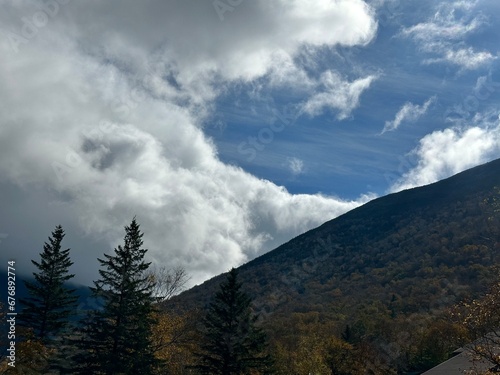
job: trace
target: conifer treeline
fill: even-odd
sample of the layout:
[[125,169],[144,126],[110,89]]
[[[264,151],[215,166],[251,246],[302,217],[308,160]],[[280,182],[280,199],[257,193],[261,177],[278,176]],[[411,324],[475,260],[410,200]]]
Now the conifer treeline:
[[[214,300],[206,317],[198,327],[195,321],[169,316],[162,311],[160,302],[176,293],[186,283],[187,277],[183,269],[175,269],[171,274],[163,268],[152,272],[145,258],[147,250],[143,248],[143,234],[135,218],[125,229],[124,244],[115,248],[113,255],[105,254],[103,259],[98,259],[100,265],[99,278],[90,289],[94,303],[97,307],[84,313],[80,320],[75,319],[78,297],[75,290],[68,287],[66,282],[75,276],[68,271],[73,263],[70,259],[70,249],[62,250],[62,243],[65,233],[60,225],[56,227],[48,241],[44,244],[40,262],[32,261],[37,270],[34,274],[34,281],[25,283],[30,296],[20,301],[24,307],[19,317],[22,324],[23,340],[20,344],[18,368],[8,368],[0,373],[69,374],[132,374],[142,375],[171,373],[171,369],[177,367],[178,372],[189,374],[240,374],[258,370],[263,374],[271,373],[272,362],[266,352],[266,338],[264,333],[254,325],[256,318],[250,311],[251,299],[240,290],[241,284],[237,282],[237,272],[233,269]],[[182,365],[168,364],[169,360],[176,362],[183,356]],[[189,348],[189,354],[180,350],[183,346]],[[200,345],[192,346],[194,340]]]

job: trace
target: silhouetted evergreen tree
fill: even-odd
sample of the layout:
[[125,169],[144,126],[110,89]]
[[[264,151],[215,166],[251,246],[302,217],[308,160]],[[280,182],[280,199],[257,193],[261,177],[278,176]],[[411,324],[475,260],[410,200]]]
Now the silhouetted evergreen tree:
[[252,371],[260,371],[257,373],[271,373],[272,364],[270,358],[266,353],[266,336],[264,332],[255,326],[257,317],[251,315],[251,300],[241,289],[241,285],[237,280],[237,271],[233,268],[229,273],[226,281],[220,285],[220,290],[216,294],[214,300],[210,305],[209,310],[203,322],[204,328],[202,333],[203,339],[201,344],[202,352],[197,354],[199,364],[193,367],[203,374],[219,374],[223,375],[248,374]]
[[74,295],[75,290],[66,287],[64,283],[75,276],[69,273],[69,268],[73,263],[70,259],[69,253],[70,249],[61,250],[61,243],[65,235],[60,225],[55,228],[48,242],[44,243],[43,251],[40,255],[41,262],[31,261],[39,271],[33,273],[35,282],[25,281],[29,297],[19,300],[24,307],[19,317],[21,324],[32,329],[34,334],[34,338],[39,340],[45,344],[53,343],[69,324],[69,317],[75,310],[78,297]]
[[106,259],[98,259],[101,265],[100,278],[91,289],[94,296],[102,305],[102,309],[91,311],[85,320],[78,343],[79,352],[75,357],[76,366],[75,373],[88,374],[151,374],[158,363],[151,348],[151,329],[154,322],[152,315],[154,299],[152,295],[152,284],[147,279],[146,271],[150,264],[143,261],[147,250],[142,248],[143,242],[139,225],[134,218],[130,226],[125,227],[126,233],[124,240],[124,246],[117,246],[114,255],[104,255]]

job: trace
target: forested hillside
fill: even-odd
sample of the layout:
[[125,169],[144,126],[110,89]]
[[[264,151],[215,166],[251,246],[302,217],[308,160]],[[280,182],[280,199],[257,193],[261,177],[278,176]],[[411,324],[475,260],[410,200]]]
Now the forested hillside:
[[[317,311],[328,315],[343,305],[343,309],[372,301],[378,301],[398,311],[408,313],[437,308],[458,297],[463,292],[480,292],[490,277],[489,267],[499,261],[499,221],[491,204],[500,193],[500,159],[430,185],[404,191],[374,200],[294,239],[289,242],[241,267],[241,277],[250,293],[256,298],[257,308],[260,312],[273,314],[289,311]],[[202,306],[221,279],[221,275],[184,293],[172,301],[176,306]]]
[[[262,323],[281,345],[296,343],[307,337],[340,337],[347,334],[353,342],[363,341],[383,352],[392,344],[397,343],[398,351],[387,355],[394,368],[411,368],[410,362],[424,359],[399,358],[415,356],[416,348],[435,327],[442,312],[463,299],[480,295],[495,278],[497,274],[494,268],[500,262],[499,218],[495,210],[495,200],[500,196],[500,159],[433,184],[389,195],[372,201],[296,238],[272,251],[240,267],[240,273],[245,289],[254,299],[254,310],[260,314]],[[223,276],[219,276],[174,298],[167,307],[179,311],[185,309],[203,309]],[[446,327],[439,330],[445,342],[453,337]],[[441,342],[441,350],[448,344]],[[448,341],[449,346],[458,345]]]

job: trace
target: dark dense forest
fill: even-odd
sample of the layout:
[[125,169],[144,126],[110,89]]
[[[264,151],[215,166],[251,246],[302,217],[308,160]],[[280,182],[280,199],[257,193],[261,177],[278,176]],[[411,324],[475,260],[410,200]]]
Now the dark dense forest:
[[[8,350],[11,344],[6,335],[1,337],[2,357],[0,372],[7,374],[328,374],[336,375],[377,374],[419,374],[449,358],[454,350],[467,344],[471,355],[490,361],[492,367],[500,365],[497,349],[500,345],[500,275],[498,267],[500,255],[500,164],[497,160],[435,184],[390,195],[373,201],[302,235],[259,258],[181,294],[190,276],[181,268],[155,267],[147,262],[147,250],[142,247],[143,234],[136,218],[127,226],[123,243],[100,259],[99,277],[86,295],[82,295],[71,285],[71,254],[63,228],[57,226],[43,247],[40,258],[32,261],[36,269],[33,279],[25,280],[26,296],[19,301],[15,343],[15,367]],[[6,322],[8,304],[2,304],[2,322]]]

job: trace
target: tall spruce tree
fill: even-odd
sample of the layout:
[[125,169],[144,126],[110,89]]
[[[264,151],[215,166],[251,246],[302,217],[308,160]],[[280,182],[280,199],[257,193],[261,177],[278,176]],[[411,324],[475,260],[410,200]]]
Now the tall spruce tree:
[[75,289],[69,289],[64,284],[75,275],[69,273],[69,268],[73,263],[70,259],[69,253],[70,249],[62,250],[61,243],[65,235],[63,228],[59,225],[53,231],[48,243],[45,241],[40,262],[31,261],[39,271],[33,273],[35,282],[25,281],[29,297],[19,300],[24,307],[19,317],[21,324],[32,329],[35,337],[45,344],[54,344],[54,342],[69,324],[69,318],[75,309],[78,297],[74,295]]
[[229,273],[226,281],[222,283],[211,304],[204,320],[203,339],[201,344],[202,352],[197,354],[200,363],[193,367],[203,374],[213,374],[228,375],[256,373],[267,374],[272,372],[272,361],[266,353],[266,334],[254,325],[258,317],[251,314],[251,299],[241,289],[242,284],[237,281],[237,269],[232,269]]
[[117,246],[114,255],[104,255],[106,259],[98,259],[101,265],[99,272],[100,278],[91,289],[94,297],[102,304],[102,309],[91,311],[85,320],[81,333],[81,337],[77,342],[79,352],[75,357],[76,367],[73,373],[90,374],[152,374],[158,363],[154,356],[151,343],[151,331],[154,320],[152,316],[154,299],[152,292],[153,285],[148,280],[146,271],[150,264],[143,261],[147,250],[142,248],[143,242],[139,225],[134,218],[131,224],[125,228],[124,246]]

